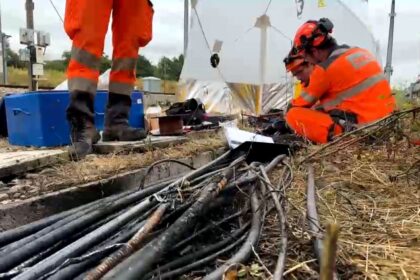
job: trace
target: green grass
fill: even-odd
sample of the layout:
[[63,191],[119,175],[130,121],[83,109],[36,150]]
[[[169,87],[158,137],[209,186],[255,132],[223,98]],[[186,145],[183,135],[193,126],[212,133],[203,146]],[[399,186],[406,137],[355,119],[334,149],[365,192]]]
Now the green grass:
[[[56,86],[66,79],[65,73],[60,71],[54,70],[45,70],[44,75],[39,82],[39,87],[54,87]],[[21,69],[10,67],[8,69],[8,83],[12,85],[28,85],[28,74],[26,69]]]
[[405,90],[400,87],[401,88],[396,87],[398,88],[393,88],[393,92],[395,96],[397,107],[398,109],[403,110],[411,109],[420,105],[415,101],[411,100],[405,96]]
[[[39,83],[39,87],[55,87],[66,79],[66,75],[65,72],[54,70],[47,69],[49,70],[44,70],[44,75],[41,79]],[[8,69],[8,83],[11,85],[28,85],[28,76],[27,69],[21,69],[10,67]],[[174,93],[177,91],[177,87],[178,83],[175,81],[162,81],[161,92]],[[141,79],[138,79],[136,84],[139,89],[143,89],[143,84]]]

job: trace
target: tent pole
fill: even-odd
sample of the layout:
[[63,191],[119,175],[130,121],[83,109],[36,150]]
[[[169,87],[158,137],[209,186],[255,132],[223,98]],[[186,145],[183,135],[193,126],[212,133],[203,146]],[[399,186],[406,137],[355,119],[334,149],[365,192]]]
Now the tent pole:
[[188,42],[189,23],[189,0],[184,0],[184,58],[185,58],[187,50]]
[[267,30],[270,25],[270,18],[265,14],[257,19],[256,27],[260,28],[261,33],[260,34],[260,51],[259,74],[259,79],[260,83],[256,103],[256,114],[258,115],[262,113],[262,103],[263,89],[266,82],[266,75],[267,53]]

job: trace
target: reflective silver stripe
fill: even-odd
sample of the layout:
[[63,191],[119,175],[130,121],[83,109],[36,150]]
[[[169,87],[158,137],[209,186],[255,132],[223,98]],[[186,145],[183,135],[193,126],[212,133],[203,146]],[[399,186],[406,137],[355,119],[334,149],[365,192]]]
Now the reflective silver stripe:
[[127,95],[131,95],[132,92],[134,88],[134,85],[132,84],[123,83],[115,82],[111,81],[109,85],[109,91],[115,93]]
[[302,97],[306,102],[311,103],[311,104],[316,102],[318,99],[319,98],[315,97],[304,91],[302,91],[300,95],[300,97]]
[[80,63],[93,70],[99,70],[100,66],[100,58],[99,58],[92,54],[82,49],[72,46],[71,57],[74,60]]
[[78,91],[82,91],[92,93],[96,93],[97,85],[97,83],[93,82],[94,81],[88,79],[77,77],[75,78],[70,78],[68,81],[68,85],[69,91],[73,91],[77,90]]
[[[347,56],[346,59],[352,64],[353,68],[354,68],[357,70],[361,68],[369,63],[376,60],[375,59],[372,55],[363,51],[359,51],[361,52],[356,52]],[[362,60],[358,60],[361,58],[363,58]]]
[[328,59],[318,65],[320,66],[325,69],[326,69],[334,62],[343,54],[349,50],[351,49],[348,47],[340,47],[332,52],[328,58]]
[[344,48],[339,48],[335,50],[331,53],[329,57],[338,56],[348,51],[349,50],[351,49],[346,47],[347,48],[342,47]]
[[322,108],[326,109],[329,107],[333,107],[338,105],[344,101],[344,100],[355,96],[371,87],[380,82],[385,81],[386,81],[386,76],[385,78],[384,74],[380,73],[367,79],[355,86],[338,94],[336,98],[330,101],[326,102],[322,104]]
[[137,59],[133,58],[121,58],[117,59],[113,59],[112,64],[112,68],[110,68],[114,71],[129,70],[133,70],[137,67],[136,66]]

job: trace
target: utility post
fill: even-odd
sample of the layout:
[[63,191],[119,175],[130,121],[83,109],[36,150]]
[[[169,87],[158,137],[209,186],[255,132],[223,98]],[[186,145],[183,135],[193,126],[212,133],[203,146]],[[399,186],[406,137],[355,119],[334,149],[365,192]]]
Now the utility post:
[[390,15],[389,36],[388,40],[387,57],[385,69],[385,74],[388,81],[389,82],[390,82],[392,73],[393,73],[392,62],[393,44],[394,28],[394,22],[396,14],[395,11],[395,0],[392,0],[391,11]]
[[0,45],[1,55],[0,53],[1,58],[0,69],[0,73],[2,73],[2,80],[1,80],[3,84],[7,84],[7,60],[6,62],[7,55],[7,51],[5,41],[7,37],[6,36],[3,32],[2,30],[1,11],[1,7],[0,10]]
[[20,60],[28,62],[28,85],[30,91],[34,91],[38,90],[38,82],[40,78],[44,75],[44,55],[46,47],[50,45],[50,34],[42,31],[34,31],[34,18],[33,14],[34,8],[34,2],[31,0],[26,0],[25,6],[26,12],[26,28],[20,28],[20,43],[26,46],[26,48],[19,51]]
[[[28,76],[29,90],[33,91],[37,90],[38,87],[37,82],[34,78],[33,71],[33,65],[35,62],[35,45],[33,42],[32,44],[28,44],[29,57],[28,72]],[[34,30],[34,19],[33,15],[34,7],[34,2],[31,0],[26,0],[25,9],[26,7],[26,20],[27,24],[26,26],[28,30]]]
[[188,42],[189,22],[189,0],[184,0],[184,60],[186,55],[187,50]]

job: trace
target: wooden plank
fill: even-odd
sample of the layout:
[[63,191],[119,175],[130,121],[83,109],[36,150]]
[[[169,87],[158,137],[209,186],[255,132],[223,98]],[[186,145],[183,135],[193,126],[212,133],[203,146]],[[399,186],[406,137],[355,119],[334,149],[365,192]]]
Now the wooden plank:
[[181,136],[150,136],[142,141],[124,142],[121,141],[117,142],[100,142],[94,145],[93,149],[95,153],[100,154],[105,154],[123,152],[143,152],[155,149],[156,148],[165,148],[171,145],[179,144],[184,143],[189,139]]
[[43,167],[52,165],[61,162],[68,160],[68,152],[63,150],[37,150],[35,151],[22,151],[14,152],[0,153],[0,178],[16,175],[29,171]]

